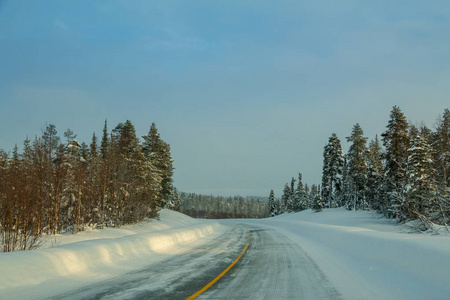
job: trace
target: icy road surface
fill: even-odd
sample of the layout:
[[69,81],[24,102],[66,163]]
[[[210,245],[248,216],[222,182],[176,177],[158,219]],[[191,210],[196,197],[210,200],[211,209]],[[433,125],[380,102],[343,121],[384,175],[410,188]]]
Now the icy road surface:
[[275,230],[229,223],[230,230],[207,245],[198,247],[193,250],[157,264],[153,264],[136,271],[68,293],[57,295],[52,299],[186,299],[211,281],[225,269],[237,257],[244,247],[248,239],[248,230],[251,229],[249,248],[242,258],[230,271],[208,290],[197,299],[340,299],[340,294],[314,262],[299,246]]

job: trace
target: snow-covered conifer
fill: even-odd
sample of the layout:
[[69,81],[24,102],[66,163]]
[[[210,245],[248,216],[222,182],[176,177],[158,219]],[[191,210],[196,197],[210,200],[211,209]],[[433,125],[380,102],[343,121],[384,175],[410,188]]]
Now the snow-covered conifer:
[[386,213],[393,217],[400,217],[401,211],[401,207],[404,201],[404,191],[406,184],[406,176],[408,156],[409,140],[409,135],[408,131],[409,125],[404,114],[401,111],[399,107],[394,106],[390,114],[390,119],[387,126],[387,130],[382,134],[382,138],[385,148],[385,152],[384,156],[385,160],[385,168],[384,172],[385,180],[385,189],[389,198]]
[[320,191],[320,186],[316,191],[316,187],[317,186],[313,185],[312,192],[313,197],[313,201],[311,207],[314,211],[319,212],[323,210],[323,204]]
[[339,204],[339,199],[337,199],[341,189],[342,179],[342,173],[344,164],[344,160],[345,156],[342,150],[340,140],[334,132],[329,139],[328,144],[324,148],[324,152],[323,154],[324,160],[322,181],[323,191],[323,195],[325,198],[326,207],[335,207]]
[[286,183],[283,190],[283,194],[281,200],[281,210],[284,212],[290,212],[292,207],[291,198],[291,190],[290,186]]
[[350,146],[347,156],[348,168],[348,175],[351,180],[352,194],[352,199],[347,203],[347,207],[354,210],[361,209],[368,209],[365,197],[368,172],[368,168],[366,160],[367,149],[366,144],[367,138],[363,136],[363,131],[359,123],[354,125],[351,136],[347,137],[347,141],[352,143]]
[[367,155],[368,170],[367,189],[366,193],[369,204],[371,208],[377,210],[381,212],[383,204],[382,190],[383,176],[383,164],[381,154],[381,146],[377,135],[369,144]]
[[142,151],[145,156],[156,168],[161,178],[161,190],[159,194],[160,202],[163,207],[169,198],[173,191],[173,184],[172,186],[173,178],[173,161],[170,152],[170,145],[161,139],[156,127],[155,122],[151,126],[148,134],[143,136],[144,141],[143,144]]
[[277,207],[275,199],[274,192],[275,191],[271,190],[270,193],[268,201],[269,213],[269,217],[273,217],[273,216],[277,215],[278,211],[277,212]]
[[295,211],[301,211],[307,209],[309,204],[308,197],[307,192],[306,194],[305,188],[302,181],[302,175],[300,172],[299,175],[297,187],[294,194],[294,198],[296,199],[295,204]]
[[417,135],[416,138],[411,141],[411,146],[408,150],[409,155],[408,159],[407,180],[407,199],[402,208],[403,213],[407,218],[412,219],[417,218],[418,214],[430,216],[433,212],[438,210],[434,206],[437,202],[436,187],[433,174],[431,149],[423,136]]

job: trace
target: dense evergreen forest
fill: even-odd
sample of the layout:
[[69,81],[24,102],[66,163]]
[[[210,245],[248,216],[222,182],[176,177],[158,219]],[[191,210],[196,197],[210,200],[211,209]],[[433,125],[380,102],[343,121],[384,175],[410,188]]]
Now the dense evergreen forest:
[[56,234],[69,231],[75,233],[87,226],[93,227],[118,226],[135,222],[148,218],[156,217],[159,210],[166,206],[170,208],[174,205],[174,189],[172,185],[173,168],[169,145],[160,138],[156,126],[152,124],[148,134],[143,137],[143,143],[137,138],[133,124],[129,121],[119,124],[108,134],[106,120],[99,146],[94,132],[90,145],[77,142],[75,134],[69,129],[65,132],[63,141],[58,135],[55,126],[51,124],[47,126],[41,137],[37,137],[32,141],[27,138],[24,142],[22,153],[15,147],[10,158],[4,151],[0,151],[0,233],[2,251],[26,250],[35,248],[41,234]]
[[228,197],[202,195],[190,193],[180,193],[180,211],[185,214],[195,218],[219,219],[230,218],[263,218],[268,216],[268,209],[267,200],[260,197],[247,197],[245,198],[240,196]]
[[281,202],[274,201],[273,190],[269,198],[269,215],[273,216],[285,212],[300,211],[309,207],[320,212],[323,208],[344,207],[350,210],[375,210],[399,221],[420,220],[422,230],[428,230],[434,223],[447,226],[450,216],[450,112],[447,108],[437,121],[434,131],[424,125],[418,126],[409,123],[399,107],[394,106],[385,132],[381,134],[381,142],[377,135],[369,144],[359,123],[355,124],[350,135],[346,140],[351,144],[347,154],[343,153],[340,140],[334,132],[323,150],[323,166],[321,190],[319,186],[313,186],[310,192],[302,185],[300,173],[297,189],[294,187],[295,179],[285,186]]

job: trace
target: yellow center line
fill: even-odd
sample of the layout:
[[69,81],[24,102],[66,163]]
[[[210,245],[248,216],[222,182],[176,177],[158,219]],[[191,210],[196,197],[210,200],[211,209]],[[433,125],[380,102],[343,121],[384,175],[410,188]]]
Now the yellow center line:
[[222,277],[239,261],[242,256],[246,251],[249,245],[250,241],[250,233],[251,231],[249,229],[249,234],[248,241],[242,252],[240,254],[224,271],[213,280],[200,290],[188,298],[186,299],[189,300],[194,299],[203,293],[207,290],[214,284]]

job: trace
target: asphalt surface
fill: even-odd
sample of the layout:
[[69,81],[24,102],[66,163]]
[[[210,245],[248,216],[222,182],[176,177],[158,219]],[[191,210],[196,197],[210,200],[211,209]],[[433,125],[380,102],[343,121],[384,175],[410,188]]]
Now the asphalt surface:
[[339,293],[309,256],[297,245],[280,233],[272,229],[264,229],[253,226],[228,224],[233,227],[225,234],[217,238],[207,245],[198,247],[187,253],[180,254],[172,259],[146,266],[144,261],[142,269],[121,276],[113,279],[55,296],[52,299],[185,299],[194,294],[214,279],[236,259],[246,245],[248,238],[248,230],[251,230],[250,239],[250,244],[247,251],[233,268],[213,286],[196,299],[341,299]]

